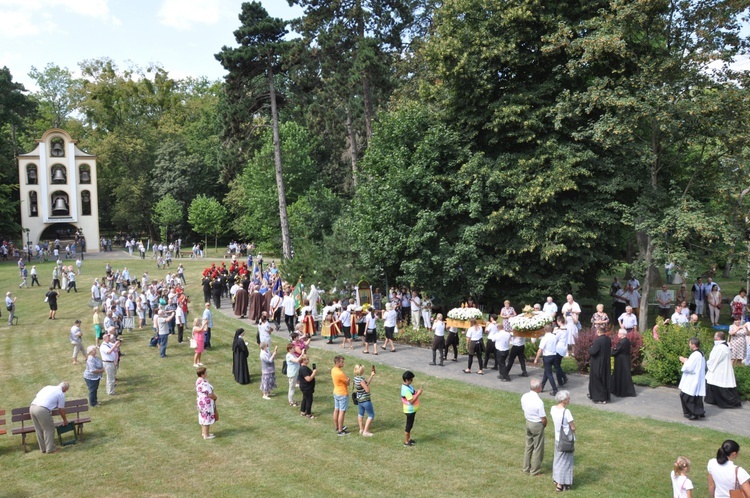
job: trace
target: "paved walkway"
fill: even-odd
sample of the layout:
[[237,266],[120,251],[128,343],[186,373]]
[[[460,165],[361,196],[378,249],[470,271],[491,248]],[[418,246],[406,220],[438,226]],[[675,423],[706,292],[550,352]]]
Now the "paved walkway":
[[[750,429],[746,402],[741,409],[722,409],[706,404],[706,418],[698,421],[689,421],[682,416],[679,392],[676,388],[661,387],[655,388],[636,386],[637,397],[621,398],[613,397],[609,404],[594,404],[587,399],[588,376],[571,373],[565,388],[571,392],[571,404],[589,406],[595,409],[699,427],[705,427],[732,434],[750,437]],[[451,379],[485,387],[523,394],[529,390],[529,379],[535,377],[541,379],[543,370],[527,363],[529,378],[520,377],[520,368],[516,363],[511,371],[512,382],[501,382],[493,370],[485,370],[485,375],[462,373],[467,366],[467,356],[459,356],[459,362],[447,361],[444,367],[428,365],[432,357],[431,350],[397,344],[397,353],[392,353],[388,350],[380,350],[377,356],[362,353],[363,347],[361,342],[355,342],[355,350],[341,349],[341,339],[337,340],[338,344],[328,345],[322,337],[314,336],[310,347],[327,350],[332,353],[340,353],[372,363],[387,365],[398,369],[409,370],[443,379]],[[138,258],[137,254],[130,257],[125,251],[115,251],[95,254],[91,259],[125,260]],[[229,317],[236,319],[230,306],[225,306],[218,311]],[[288,339],[286,328],[282,322],[281,331],[275,333],[279,338]],[[247,329],[256,329],[248,320],[241,320]],[[206,262],[221,261],[221,258],[205,258]],[[540,396],[552,398],[545,393]],[[546,392],[551,388],[547,385]]]

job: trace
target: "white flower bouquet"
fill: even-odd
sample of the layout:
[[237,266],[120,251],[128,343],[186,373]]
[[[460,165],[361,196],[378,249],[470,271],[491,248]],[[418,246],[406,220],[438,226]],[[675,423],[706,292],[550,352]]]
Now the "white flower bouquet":
[[545,325],[553,323],[552,317],[546,313],[538,311],[530,311],[514,317],[509,318],[510,324],[514,331],[529,333],[532,332],[537,332],[541,329],[543,329]]
[[451,319],[463,321],[468,321],[472,319],[483,320],[483,312],[476,308],[455,308],[448,311],[447,317]]

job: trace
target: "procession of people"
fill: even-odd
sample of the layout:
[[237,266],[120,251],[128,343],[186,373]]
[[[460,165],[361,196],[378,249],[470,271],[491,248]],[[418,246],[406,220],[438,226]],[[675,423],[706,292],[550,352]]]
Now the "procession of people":
[[[446,366],[450,346],[454,347],[454,361],[463,336],[468,354],[466,373],[484,374],[491,369],[502,382],[513,381],[510,372],[517,361],[522,368],[518,376],[528,377],[527,348],[530,343],[538,349],[533,364],[542,368],[541,378],[531,378],[531,392],[537,399],[548,383],[556,404],[550,412],[555,428],[553,479],[557,491],[569,490],[573,483],[573,449],[576,428],[569,406],[571,394],[562,387],[569,381],[562,367],[563,358],[580,353],[579,341],[582,336],[582,308],[570,294],[559,309],[551,295],[531,313],[549,315],[547,324],[532,338],[514,329],[512,319],[520,315],[507,299],[497,314],[490,313],[486,320],[470,319],[465,327],[452,326],[427,292],[395,287],[385,293],[349,288],[341,292],[325,292],[314,285],[285,282],[273,261],[264,266],[260,256],[253,262],[233,259],[209,264],[198,279],[203,295],[205,308],[188,335],[195,354],[193,365],[197,370],[196,393],[202,437],[208,441],[216,437],[211,430],[219,419],[214,388],[209,382],[200,355],[209,349],[214,312],[229,307],[235,317],[258,327],[257,342],[261,363],[259,387],[263,400],[271,400],[277,387],[278,345],[272,345],[273,331],[289,333],[281,374],[288,379],[288,405],[300,406],[294,396],[298,389],[302,393],[300,416],[317,418],[312,409],[317,365],[310,366],[309,349],[314,337],[351,353],[377,355],[382,351],[398,352],[394,342],[399,330],[425,328],[432,334],[430,367]],[[146,272],[138,279],[125,268],[116,270],[107,263],[103,276],[93,279],[90,302],[95,303],[94,323],[98,345],[84,349],[80,319],[73,324],[70,336],[75,364],[78,354],[86,351],[87,367],[84,375],[92,407],[99,404],[97,393],[99,378],[107,377],[107,395],[114,396],[123,337],[128,317],[141,329],[151,321],[161,357],[166,358],[168,339],[180,329],[180,343],[189,310],[184,269],[154,280]],[[717,331],[710,358],[704,359],[698,338],[690,339],[690,355],[679,359],[683,362],[680,396],[685,417],[694,421],[706,417],[703,402],[725,408],[741,406],[732,367],[740,356],[739,340],[745,340],[747,324],[742,313],[734,313],[735,322],[728,335]],[[591,332],[596,336],[586,351],[589,361],[588,396],[593,403],[610,403],[613,397],[637,396],[631,373],[632,346],[630,336],[639,332],[632,306],[626,305],[622,314],[612,321],[600,303],[591,317]],[[370,437],[377,433],[371,387],[375,376],[374,366],[368,378],[361,363],[345,373],[342,356],[338,356],[331,371],[335,397],[334,426],[339,437],[350,434],[343,421],[352,398],[358,403],[360,435]],[[527,414],[527,451],[524,469],[532,475],[540,471],[546,416],[535,400],[535,408]],[[234,378],[239,385],[252,382],[247,360],[252,346],[244,328],[238,328],[232,341]],[[411,437],[417,403],[424,391],[410,388],[411,379],[405,379],[402,399],[407,420],[404,447],[416,444]],[[60,293],[50,288],[50,319]],[[77,274],[63,269],[56,276],[69,282]],[[684,317],[679,303],[674,312]]]

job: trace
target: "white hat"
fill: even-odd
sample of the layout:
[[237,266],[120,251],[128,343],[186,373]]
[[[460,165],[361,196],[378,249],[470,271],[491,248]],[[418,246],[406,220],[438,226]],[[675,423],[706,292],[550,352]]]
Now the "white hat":
[[355,310],[355,305],[351,304],[347,306],[347,311],[351,311],[350,312]]

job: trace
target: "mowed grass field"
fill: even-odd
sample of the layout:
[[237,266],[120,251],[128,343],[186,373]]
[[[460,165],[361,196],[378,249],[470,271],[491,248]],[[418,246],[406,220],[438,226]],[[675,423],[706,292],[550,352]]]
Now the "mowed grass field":
[[[286,403],[286,377],[281,375],[281,357],[277,362],[278,395],[270,401],[260,399],[258,348],[251,342],[250,367],[253,383],[247,386],[236,385],[232,375],[231,339],[240,322],[216,312],[212,348],[202,356],[219,401],[220,420],[212,429],[217,439],[203,441],[197,421],[191,348],[171,335],[166,359],[159,358],[157,349],[148,347],[151,330],[125,332],[117,396],[107,396],[103,380],[99,390],[101,407],[90,410],[92,421],[84,430],[85,440],[52,456],[39,453],[35,436],[29,436],[31,452],[24,454],[19,436],[0,436],[1,496],[302,496],[479,496],[534,497],[555,495],[551,472],[553,440],[552,426],[548,427],[543,476],[532,478],[521,473],[524,445],[524,420],[518,395],[417,374],[415,385],[427,384],[412,436],[419,443],[410,449],[402,446],[404,418],[399,397],[401,371],[382,366],[371,387],[376,414],[372,439],[357,436],[356,410],[351,407],[346,420],[353,434],[338,438],[333,430],[330,370],[333,355],[312,349],[312,361],[318,364],[319,374],[313,411],[319,417],[310,421]],[[727,434],[709,430],[603,412],[584,406],[571,406],[578,430],[573,496],[635,497],[670,496],[669,470],[678,454],[692,458],[696,496],[708,496],[705,466]],[[5,308],[0,323],[0,408],[6,409],[9,426],[11,409],[28,405],[42,386],[69,380],[68,400],[87,396],[82,364],[72,366],[68,330],[76,318],[83,320],[84,346],[95,343],[87,301],[92,278],[103,275],[106,259],[87,259],[78,281],[79,293],[61,294],[57,321],[47,320],[46,288],[20,289],[16,263],[0,264],[2,288],[18,296],[19,327],[8,327]],[[208,263],[184,260],[192,303],[189,323],[203,305],[198,273]],[[147,269],[152,277],[162,276],[152,260],[113,259],[113,268],[128,267],[135,276]],[[737,463],[750,468],[750,439],[736,437],[743,450]],[[37,265],[42,285],[49,285],[52,262]],[[356,361],[349,359],[345,367],[349,375]]]

